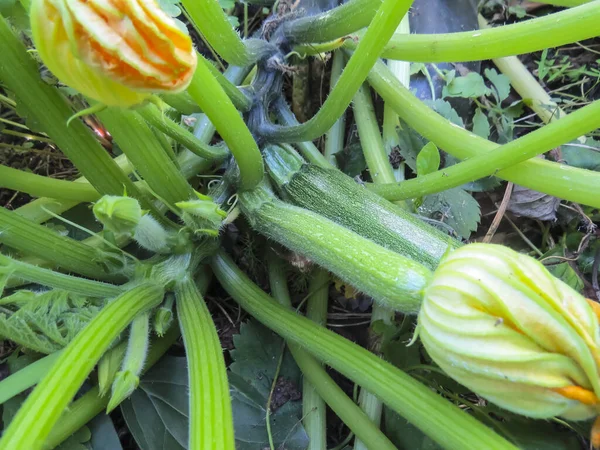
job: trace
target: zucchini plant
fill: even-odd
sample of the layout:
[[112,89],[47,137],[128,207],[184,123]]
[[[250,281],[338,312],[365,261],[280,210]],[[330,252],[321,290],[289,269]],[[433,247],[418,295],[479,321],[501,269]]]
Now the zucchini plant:
[[[163,449],[232,450],[242,442],[236,408],[242,396],[247,407],[260,393],[256,386],[234,388],[242,370],[227,367],[216,319],[228,294],[241,308],[283,338],[304,377],[304,428],[309,439],[302,448],[327,448],[326,404],[356,437],[355,448],[394,449],[397,444],[380,424],[382,404],[440,447],[451,449],[512,449],[520,446],[500,416],[467,411],[471,394],[456,396],[386,359],[326,328],[328,291],[331,280],[374,300],[372,328],[401,314],[410,328],[418,318],[417,330],[432,361],[427,371],[451,377],[506,410],[529,417],[580,420],[598,415],[600,405],[598,307],[553,277],[531,258],[489,245],[475,245],[418,215],[423,199],[491,176],[592,208],[600,208],[598,172],[535,157],[594,131],[600,126],[600,100],[551,120],[541,102],[529,102],[548,124],[501,145],[457,125],[411,93],[406,62],[430,63],[500,59],[510,68],[507,58],[598,36],[600,1],[548,1],[568,8],[522,22],[479,30],[427,35],[406,33],[412,0],[284,1],[243,3],[244,39],[233,27],[219,0],[134,1],[24,0],[0,11],[0,106],[21,114],[38,138],[64,153],[81,177],[71,182],[0,165],[0,187],[38,197],[15,209],[0,207],[0,333],[32,361],[0,382],[2,402],[22,401],[13,416],[5,412],[0,450],[55,448],[119,406],[126,417],[147,372],[183,337],[188,383],[179,385],[188,427],[177,436],[164,436]],[[313,117],[300,124],[286,95],[286,82],[305,58],[333,56],[330,93]],[[346,110],[352,105],[364,165],[357,180],[343,164]],[[281,355],[264,408],[268,448],[285,448],[286,436],[277,442],[270,418],[277,408],[272,401],[283,359]],[[291,282],[309,277],[306,317],[292,308]],[[266,259],[265,271],[252,266],[234,236],[241,233],[267,244],[252,250],[254,260]],[[360,405],[326,372],[328,365],[363,389]],[[531,78],[514,78],[510,80],[522,97],[538,100],[541,87]],[[431,141],[413,159],[416,177],[409,178],[410,146],[416,135]],[[157,439],[128,424],[141,450],[158,448]],[[287,275],[285,263],[291,253],[298,266],[319,266],[310,274]],[[267,17],[251,36],[250,5],[255,3]],[[371,99],[374,91],[383,102],[383,134]],[[441,167],[438,148],[457,159],[455,164]],[[599,425],[592,428],[592,444],[600,444]],[[175,15],[184,11],[185,23],[175,20],[160,7]],[[312,142],[326,135],[325,145]]]

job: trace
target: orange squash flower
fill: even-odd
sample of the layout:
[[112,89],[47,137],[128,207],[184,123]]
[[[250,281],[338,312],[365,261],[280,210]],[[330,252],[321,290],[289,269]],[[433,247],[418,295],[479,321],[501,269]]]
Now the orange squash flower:
[[154,92],[179,92],[187,88],[196,67],[197,57],[190,37],[178,27],[176,23],[160,9],[155,0],[33,0],[30,14],[33,39],[41,59],[60,81],[101,103],[111,106],[130,106],[141,102]]

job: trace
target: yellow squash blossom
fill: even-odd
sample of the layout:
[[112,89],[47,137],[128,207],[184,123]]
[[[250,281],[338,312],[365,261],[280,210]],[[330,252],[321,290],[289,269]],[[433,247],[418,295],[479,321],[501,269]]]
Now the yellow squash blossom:
[[33,39],[41,59],[59,80],[87,96],[105,105],[127,107],[141,102],[155,92],[180,92],[189,85],[197,63],[196,54],[189,36],[177,27],[176,23],[162,11],[154,0],[33,0],[30,13]]
[[[559,416],[572,420],[582,420],[598,415],[600,402],[600,336],[596,305],[555,277],[538,261],[502,246],[483,244],[471,244],[451,252],[442,260],[425,292],[423,304],[419,314],[418,333],[429,355],[447,374],[479,395],[508,410],[533,418],[548,418]],[[594,444],[598,443],[598,434],[593,437]]]

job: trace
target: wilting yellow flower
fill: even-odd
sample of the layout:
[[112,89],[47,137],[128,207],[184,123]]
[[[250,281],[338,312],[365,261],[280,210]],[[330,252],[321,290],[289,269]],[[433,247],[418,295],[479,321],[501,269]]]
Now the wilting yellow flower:
[[536,418],[559,416],[572,420],[583,420],[597,415],[600,392],[599,374],[600,352],[599,322],[593,307],[585,298],[549,273],[538,261],[501,246],[482,244],[472,244],[455,250],[442,260],[426,290],[419,320],[418,332],[426,349],[435,362],[453,378],[484,398],[510,411]]
[[141,102],[153,92],[180,92],[188,86],[196,66],[197,59],[190,37],[177,27],[176,23],[162,11],[154,0],[33,0],[30,13],[33,38],[41,59],[60,81],[103,104],[119,106],[130,106]]

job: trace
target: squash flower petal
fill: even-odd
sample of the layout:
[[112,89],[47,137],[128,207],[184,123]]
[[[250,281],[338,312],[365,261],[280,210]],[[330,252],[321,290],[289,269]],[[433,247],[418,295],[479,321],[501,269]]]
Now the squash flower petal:
[[178,27],[176,23],[161,10],[154,0],[33,0],[30,13],[33,39],[41,59],[60,81],[101,103],[111,106],[130,106],[140,103],[154,92],[180,92],[188,87],[196,67],[197,57],[190,37]]
[[512,412],[535,418],[559,416],[572,420],[582,420],[598,415],[600,392],[599,372],[600,362],[600,339],[598,317],[589,302],[577,292],[555,277],[538,261],[502,246],[487,244],[471,244],[454,251],[445,257],[436,270],[424,294],[424,300],[419,315],[418,333],[429,355],[450,376],[484,398]]

